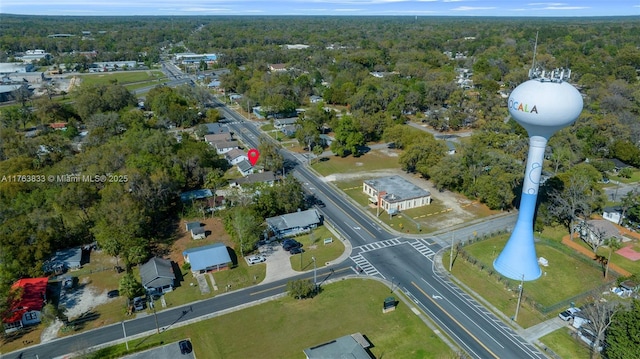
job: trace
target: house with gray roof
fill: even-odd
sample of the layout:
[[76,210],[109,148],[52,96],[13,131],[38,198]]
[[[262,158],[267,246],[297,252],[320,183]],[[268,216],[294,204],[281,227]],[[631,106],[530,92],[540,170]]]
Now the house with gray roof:
[[245,177],[232,180],[229,183],[231,187],[241,187],[245,185],[249,185],[259,183],[264,183],[270,186],[274,184],[277,179],[275,173],[271,171],[265,171],[258,173],[251,173]]
[[253,173],[253,167],[249,162],[248,160],[241,160],[237,165],[238,170],[244,178],[250,174]]
[[172,291],[175,285],[175,276],[172,264],[170,260],[154,257],[140,266],[140,271],[141,283],[148,293],[166,293]]
[[391,176],[368,180],[363,181],[363,192],[369,196],[371,202],[391,214],[404,210],[425,206],[431,204],[431,192],[417,186],[400,176],[395,175]]
[[322,218],[316,209],[311,209],[304,211],[300,211],[283,215],[267,218],[266,221],[270,233],[269,237],[273,237],[282,238],[294,236],[304,233],[310,232],[314,228],[322,224]]
[[238,149],[232,149],[232,150],[226,153],[224,158],[228,161],[230,165],[236,165],[244,160],[244,161],[248,161],[248,157],[246,152],[242,150]]
[[230,132],[228,127],[222,124],[218,123],[207,123],[203,125],[205,125],[207,129],[207,134],[223,134],[221,133],[229,134]]
[[305,354],[307,359],[320,359],[339,358],[362,359],[371,359],[373,358],[367,350],[371,345],[369,341],[360,333],[356,333],[344,336],[322,344],[308,348],[303,351]]
[[183,252],[184,261],[191,264],[191,271],[195,273],[202,273],[210,271],[216,271],[228,268],[232,263],[227,247],[222,243],[215,243],[215,244],[188,249]]
[[43,268],[45,272],[61,273],[71,269],[78,269],[82,267],[83,262],[82,251],[81,246],[76,248],[71,248],[57,251],[49,260],[44,263]]

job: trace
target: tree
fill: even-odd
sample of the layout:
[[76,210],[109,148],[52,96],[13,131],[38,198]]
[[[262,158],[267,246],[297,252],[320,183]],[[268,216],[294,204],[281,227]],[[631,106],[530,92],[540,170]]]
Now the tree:
[[605,357],[609,359],[640,359],[640,353],[637,348],[640,348],[640,300],[634,299],[629,308],[616,312],[613,317],[611,324],[606,332],[604,350]]
[[315,291],[314,285],[310,279],[299,279],[297,280],[292,280],[287,283],[287,291],[292,298],[299,299],[303,299],[311,297]]
[[331,145],[331,149],[337,156],[344,157],[350,153],[355,156],[359,156],[359,147],[365,144],[364,134],[356,127],[354,119],[350,116],[343,116],[334,129],[335,135],[335,139]]
[[622,246],[621,242],[618,238],[612,237],[605,240],[603,245],[608,247],[609,251],[608,257],[606,262],[605,279],[605,281],[608,277],[609,265],[611,260],[612,252],[621,248]]
[[260,157],[259,161],[263,166],[265,170],[269,171],[278,172],[283,169],[284,165],[284,158],[279,152],[278,148],[275,143],[266,137],[261,137],[259,142],[258,149],[260,153]]
[[222,187],[228,182],[224,177],[224,172],[222,169],[216,168],[208,173],[205,179],[205,187],[211,189],[215,199],[217,189]]
[[119,282],[119,291],[120,295],[125,296],[129,299],[132,299],[143,294],[144,289],[141,283],[137,281],[135,277],[132,272],[126,272],[122,277]]
[[241,255],[244,257],[245,251],[254,249],[259,237],[260,232],[259,227],[261,223],[258,219],[254,211],[247,207],[235,207],[230,211],[225,219],[225,228],[239,246]]
[[590,212],[588,205],[590,184],[588,179],[582,176],[575,175],[568,178],[567,183],[561,183],[561,188],[552,188],[549,194],[549,200],[550,204],[549,209],[550,214],[556,218],[560,223],[564,223],[569,231],[572,240],[576,229],[574,229],[576,219],[580,216]]
[[619,311],[619,304],[612,301],[608,301],[594,300],[594,302],[586,305],[580,314],[590,320],[585,324],[582,327],[592,332],[594,337],[591,344],[591,358],[594,359],[598,357],[599,349],[602,345],[603,340],[605,339],[604,334],[612,323],[612,321],[617,311]]

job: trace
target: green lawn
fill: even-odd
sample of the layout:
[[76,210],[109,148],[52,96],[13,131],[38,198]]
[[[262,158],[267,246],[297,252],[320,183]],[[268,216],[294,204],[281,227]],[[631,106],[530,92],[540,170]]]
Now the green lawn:
[[[603,274],[599,268],[578,259],[569,251],[565,252],[541,243],[536,243],[537,256],[546,258],[550,264],[546,267],[541,267],[543,274],[538,280],[527,282],[525,286],[527,295],[545,307],[558,303],[564,300],[596,288],[604,284]],[[480,241],[465,247],[468,253],[485,264],[488,268],[492,268],[492,264],[504,247],[509,235],[505,234],[484,241]],[[510,281],[510,287],[517,287],[519,281]]]
[[589,358],[590,352],[589,348],[581,342],[571,337],[569,328],[561,328],[541,338],[539,340],[561,357],[566,359],[573,358]]
[[[325,266],[325,263],[336,259],[343,253],[345,248],[343,243],[330,232],[325,226],[321,226],[313,231],[312,233],[294,238],[303,244],[304,253],[301,254],[291,255],[290,260],[293,269],[297,271],[306,271],[313,268],[312,256],[316,258],[316,266],[319,268]],[[323,239],[332,238],[334,241],[325,245]]]
[[79,76],[82,80],[83,84],[93,85],[98,84],[107,84],[114,81],[122,85],[124,85],[139,82],[158,82],[166,79],[166,76],[160,70],[150,70],[148,71],[132,71],[110,72]]
[[[323,343],[342,336],[358,332],[363,334],[374,344],[370,351],[378,358],[437,358],[454,357],[449,349],[402,301],[395,311],[385,314],[381,312],[382,302],[389,294],[389,288],[374,280],[346,280],[324,286],[323,291],[313,299],[297,300],[287,297],[184,327],[169,330],[144,339],[129,342],[130,348],[155,346],[190,337],[197,358],[267,358],[298,359],[304,357],[303,349]],[[127,353],[123,344],[95,352],[92,358],[115,358]]]
[[[512,318],[515,314],[517,303],[517,292],[505,290],[504,284],[497,281],[496,277],[489,277],[485,271],[480,271],[469,263],[459,258],[453,264],[452,274],[459,280],[464,283],[479,295],[489,302],[501,312],[508,317]],[[535,325],[547,319],[534,308],[526,303],[522,303],[518,314],[517,323],[521,326],[525,328]],[[524,289],[528,291],[526,283]]]
[[[568,251],[566,252],[542,243],[536,243],[537,256],[546,258],[550,264],[546,267],[541,267],[543,274],[539,279],[524,283],[524,298],[530,298],[543,307],[552,307],[581,294],[597,288],[606,283],[599,268],[577,258]],[[506,234],[486,240],[477,242],[464,247],[469,254],[484,264],[486,270],[481,270],[459,257],[455,260],[452,272],[456,277],[506,315],[511,318],[515,313],[517,298],[518,281],[508,280],[508,285],[512,290],[506,289],[504,283],[499,282],[496,275],[490,276],[488,271],[493,269],[492,263],[503,248],[508,238]],[[536,324],[558,313],[554,309],[546,314],[540,312],[525,301],[518,314],[518,323],[525,328]]]
[[324,157],[323,161],[315,161],[311,167],[319,173],[324,176],[336,173],[351,173],[355,171],[362,172],[373,171],[383,169],[396,169],[400,170],[400,166],[398,162],[398,157],[391,157],[379,151],[371,151],[359,157],[348,156],[343,158],[336,156]]

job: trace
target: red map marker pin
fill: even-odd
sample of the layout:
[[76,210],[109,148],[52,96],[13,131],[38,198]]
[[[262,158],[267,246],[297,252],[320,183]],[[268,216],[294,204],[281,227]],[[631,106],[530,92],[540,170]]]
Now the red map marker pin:
[[251,165],[254,166],[257,162],[259,158],[260,154],[258,150],[254,148],[248,151],[248,159]]

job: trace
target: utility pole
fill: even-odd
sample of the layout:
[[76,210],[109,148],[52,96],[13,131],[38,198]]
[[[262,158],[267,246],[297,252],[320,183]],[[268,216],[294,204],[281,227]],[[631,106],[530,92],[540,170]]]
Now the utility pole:
[[453,258],[454,242],[454,236],[452,232],[451,248],[450,255],[450,259],[449,270],[451,273],[452,269]]
[[521,284],[520,282],[519,289],[519,293],[518,298],[515,315],[513,320],[517,322],[517,318],[519,311],[522,295],[523,289],[524,275],[522,275]]
[[317,290],[317,284],[316,267],[316,261],[315,256],[312,256],[312,260],[314,265],[314,281],[313,279],[314,285],[314,290]]
[[159,328],[158,322],[157,315],[155,308],[152,297],[151,299],[150,297],[149,306],[153,309],[154,317],[157,331],[158,335],[160,333]]
[[121,322],[124,336],[126,346],[126,350],[129,351],[129,347],[128,343],[127,336],[125,328],[124,321]]

